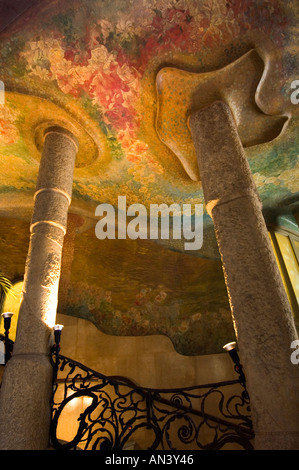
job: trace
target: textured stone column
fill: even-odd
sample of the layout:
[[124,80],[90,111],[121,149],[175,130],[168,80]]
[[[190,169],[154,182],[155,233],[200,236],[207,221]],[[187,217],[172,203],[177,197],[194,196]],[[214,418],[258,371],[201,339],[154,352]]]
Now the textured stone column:
[[68,208],[71,200],[74,164],[77,151],[76,139],[65,129],[54,127],[46,131],[35,196],[34,210],[30,229],[31,235],[25,270],[24,283],[17,330],[17,334],[12,357],[6,366],[0,394],[0,449],[14,449],[36,450],[47,448],[49,441],[50,409],[50,401],[52,382],[52,367],[49,360],[49,355],[52,338],[52,328],[55,323],[63,241],[66,229]]
[[76,214],[69,213],[67,221],[67,228],[64,240],[62,256],[61,269],[61,273],[59,285],[59,305],[62,309],[66,306],[68,298],[68,290],[70,286],[71,278],[71,273],[73,261],[75,244],[76,233],[79,227],[84,224],[84,218]]
[[190,116],[189,125],[195,146],[207,210],[213,220],[224,272],[241,359],[246,375],[251,402],[253,423],[256,436],[255,441],[255,449],[299,449],[299,366],[291,363],[291,343],[297,336],[290,308],[271,246],[261,209],[261,205],[247,160],[237,132],[235,123],[229,108],[225,103],[217,102],[195,113]]

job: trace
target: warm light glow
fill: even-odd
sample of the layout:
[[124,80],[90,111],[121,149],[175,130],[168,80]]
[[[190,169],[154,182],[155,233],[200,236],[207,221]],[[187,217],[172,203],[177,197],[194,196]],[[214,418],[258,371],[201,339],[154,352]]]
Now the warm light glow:
[[63,329],[64,325],[59,324],[55,324],[53,328],[55,332],[56,331],[61,331]]
[[86,396],[84,397],[83,398],[83,408],[84,410],[92,404],[93,400],[93,398],[91,397]]
[[[82,407],[82,397],[74,397],[69,400],[66,406],[64,411],[68,412],[68,413],[76,409],[78,409],[81,413]],[[68,389],[67,394],[67,398],[70,398],[73,394],[74,396],[76,392],[72,391],[73,390]]]
[[229,351],[233,349],[235,349],[236,345],[236,342],[232,342],[225,344],[223,347],[224,350],[228,352]]
[[58,285],[57,283],[57,289],[52,286],[53,288],[50,292],[49,291],[42,302],[44,305],[44,309],[43,307],[44,314],[43,321],[48,327],[52,329],[54,327],[56,318],[57,310],[58,297],[57,293]]

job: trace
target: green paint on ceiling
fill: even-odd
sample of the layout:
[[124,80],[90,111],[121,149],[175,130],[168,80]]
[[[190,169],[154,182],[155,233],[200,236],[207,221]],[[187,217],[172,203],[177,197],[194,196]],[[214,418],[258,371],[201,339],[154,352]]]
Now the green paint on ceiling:
[[[287,201],[298,201],[299,175],[298,144],[298,106],[291,103],[291,83],[298,78],[297,36],[297,3],[293,0],[152,0],[76,0],[71,3],[65,0],[57,0],[40,4],[0,35],[0,78],[8,91],[5,105],[0,106],[0,196],[1,212],[15,217],[10,226],[2,221],[0,233],[3,271],[11,276],[23,273],[28,235],[20,220],[30,216],[23,208],[30,206],[37,176],[39,155],[34,145],[34,128],[47,120],[69,121],[82,130],[84,143],[94,142],[90,152],[83,152],[74,176],[73,205],[78,213],[93,218],[95,205],[102,203],[117,205],[117,196],[126,195],[128,204],[179,203],[203,203],[202,183],[190,179],[177,155],[159,139],[156,126],[159,97],[157,93],[157,73],[168,67],[199,75],[221,71],[254,49],[262,61],[262,75],[251,92],[261,113],[268,117],[286,116],[287,124],[279,135],[269,142],[246,148],[246,154],[269,221],[279,221],[282,225],[295,228]],[[119,243],[117,250],[108,242],[100,247],[92,229],[77,238],[75,262],[68,302],[60,308],[65,312],[91,319],[99,328],[111,334],[149,334],[164,333],[171,337],[178,351],[187,354],[219,352],[223,343],[232,339],[232,325],[222,273],[211,218],[204,214],[204,247],[194,256],[185,255],[181,244],[172,245],[162,240],[158,245]]]

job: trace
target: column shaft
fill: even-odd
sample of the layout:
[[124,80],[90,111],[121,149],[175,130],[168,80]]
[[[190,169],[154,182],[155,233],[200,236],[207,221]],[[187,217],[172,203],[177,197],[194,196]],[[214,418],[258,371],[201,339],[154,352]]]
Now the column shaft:
[[262,212],[262,208],[247,160],[229,107],[220,101],[191,115],[189,124],[195,146],[207,210],[213,220],[224,272],[241,359],[246,374],[251,402],[253,423],[256,436],[255,441],[255,449],[299,449],[299,367],[290,363],[291,343],[297,336],[291,311],[272,249]]
[[0,397],[0,449],[20,449],[31,450],[46,449],[49,443],[50,411],[50,402],[52,383],[52,368],[49,358],[52,336],[52,328],[55,323],[63,241],[66,228],[68,208],[71,200],[74,163],[77,151],[75,140],[66,130],[59,128],[52,128],[46,133],[35,196],[34,210],[30,230],[30,242],[26,263],[24,280],[15,345],[12,357],[5,368]]

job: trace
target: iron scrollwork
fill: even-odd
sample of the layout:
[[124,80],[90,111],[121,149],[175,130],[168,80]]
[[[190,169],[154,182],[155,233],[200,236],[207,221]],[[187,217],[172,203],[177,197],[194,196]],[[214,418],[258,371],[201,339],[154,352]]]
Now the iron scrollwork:
[[[249,398],[245,387],[237,380],[197,386],[181,389],[166,389],[162,390],[139,387],[127,379],[120,377],[108,377],[94,371],[75,361],[60,355],[58,361],[53,362],[55,373],[52,402],[51,442],[55,449],[74,450],[78,449],[89,450],[125,450],[132,441],[139,449],[158,450],[197,450],[220,449],[233,445],[243,449],[252,449],[253,432],[251,423]],[[66,443],[63,437],[58,435],[58,429],[64,414],[76,403],[81,403],[82,408],[77,414],[76,432]]]

